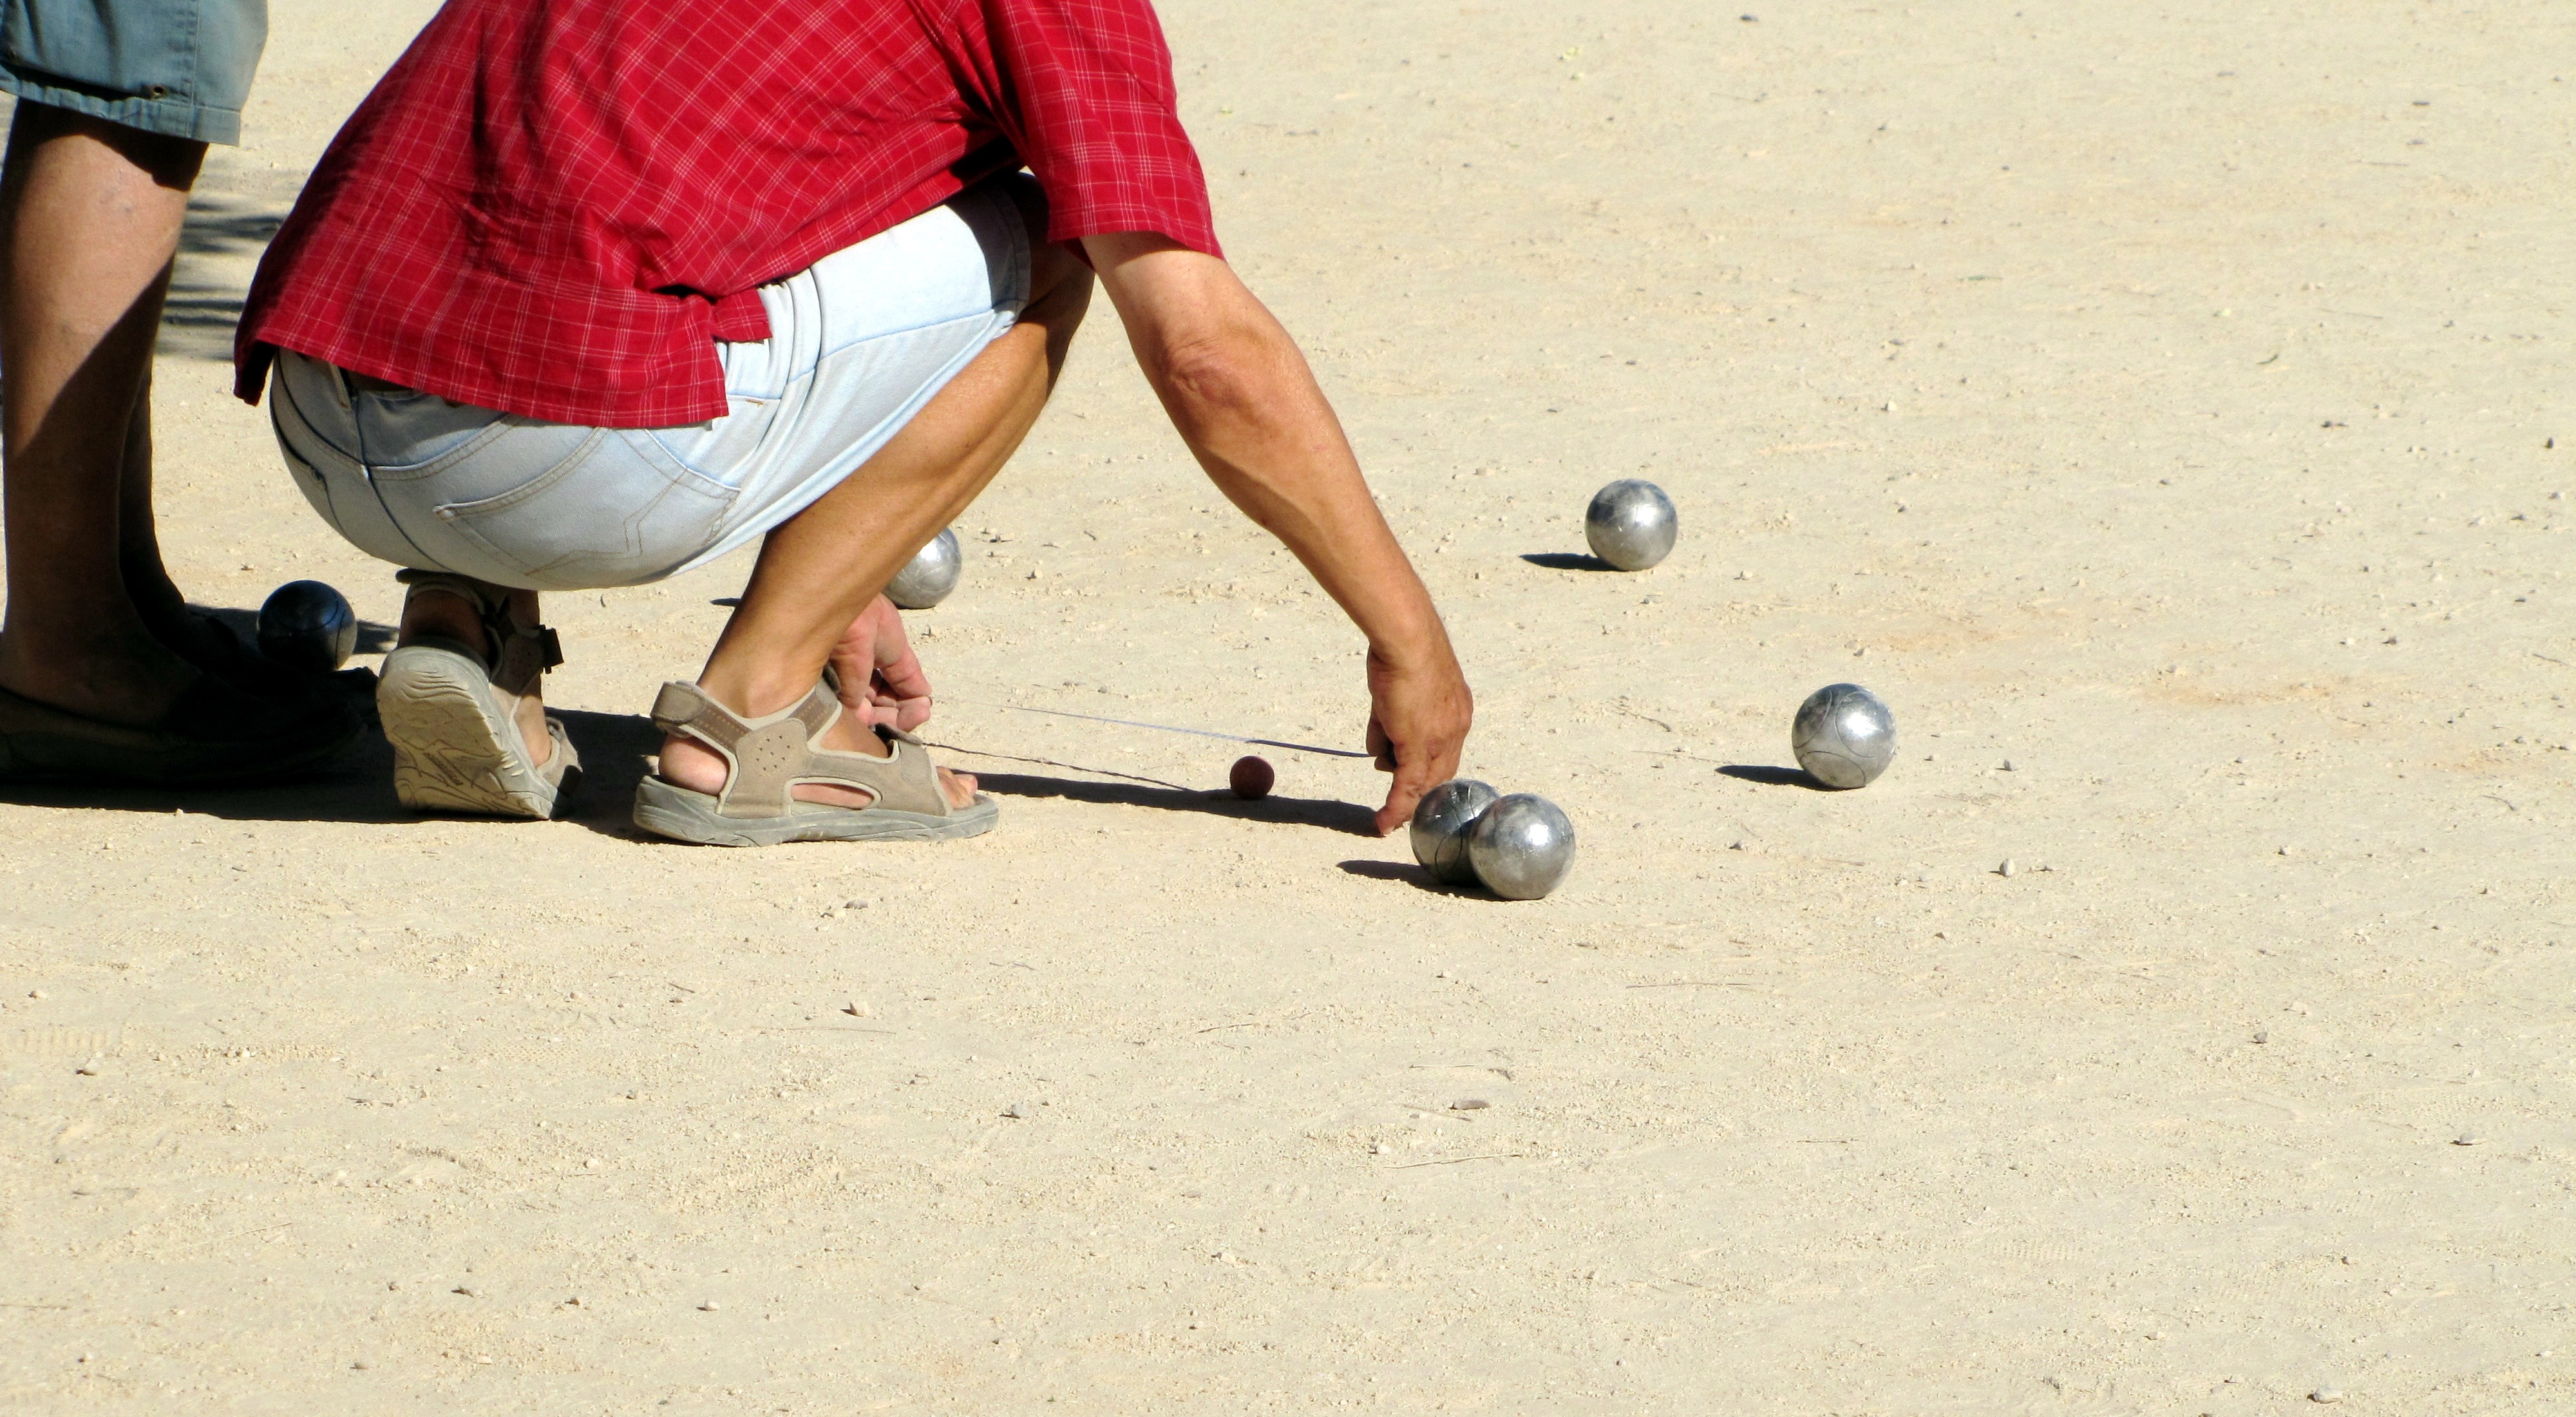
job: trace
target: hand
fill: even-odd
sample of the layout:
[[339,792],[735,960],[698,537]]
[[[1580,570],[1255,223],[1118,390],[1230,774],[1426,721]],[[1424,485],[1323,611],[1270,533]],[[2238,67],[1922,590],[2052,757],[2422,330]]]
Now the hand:
[[1372,708],[1367,742],[1394,781],[1376,823],[1381,836],[1406,823],[1424,791],[1455,776],[1473,702],[1427,592],[1379,510],[1339,422],[1294,340],[1222,260],[1145,231],[1086,236],[1082,242],[1124,324],[1140,366],[1198,461],[1232,503],[1284,542],[1368,640]]
[[863,724],[888,726],[907,732],[930,720],[932,703],[930,682],[910,647],[898,610],[881,594],[857,616],[832,651],[829,662],[838,677],[840,698],[847,712]]
[[1472,695],[1445,640],[1418,665],[1402,665],[1373,646],[1367,658],[1367,676],[1373,704],[1366,737],[1379,769],[1394,775],[1385,804],[1376,815],[1376,827],[1381,837],[1407,824],[1422,794],[1456,776],[1473,712]]

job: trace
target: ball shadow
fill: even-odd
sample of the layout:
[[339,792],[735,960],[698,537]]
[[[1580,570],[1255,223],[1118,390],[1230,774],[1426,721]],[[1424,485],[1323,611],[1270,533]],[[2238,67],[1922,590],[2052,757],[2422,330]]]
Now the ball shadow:
[[1487,898],[1486,893],[1473,887],[1448,885],[1436,881],[1420,866],[1380,860],[1354,859],[1337,863],[1340,870],[1346,874],[1367,879],[1402,883],[1424,893],[1456,897]]
[[975,771],[979,789],[997,796],[1050,799],[1196,813],[1248,821],[1315,827],[1350,835],[1376,837],[1374,811],[1361,805],[1335,800],[1270,797],[1249,801],[1236,798],[1227,790],[1199,791],[1124,781],[1090,781],[1024,773]]
[[1720,774],[1728,777],[1769,786],[1793,786],[1819,792],[1832,792],[1837,790],[1817,779],[1802,769],[1765,765],[1730,764],[1718,768]]
[[1588,554],[1559,552],[1525,553],[1519,559],[1545,569],[1593,572],[1613,572],[1618,569],[1597,557]]

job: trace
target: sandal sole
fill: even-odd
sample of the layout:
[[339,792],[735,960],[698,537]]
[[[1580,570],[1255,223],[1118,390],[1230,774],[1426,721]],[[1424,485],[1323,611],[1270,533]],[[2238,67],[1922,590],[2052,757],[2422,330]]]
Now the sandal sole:
[[549,819],[564,789],[548,783],[510,742],[516,727],[502,720],[487,691],[484,667],[446,650],[413,646],[393,651],[381,669],[376,698],[384,735],[394,750],[394,778],[398,799],[410,810]]
[[860,809],[801,803],[784,816],[771,818],[726,817],[717,813],[713,796],[674,786],[654,776],[638,784],[633,821],[642,830],[690,844],[738,847],[767,846],[810,841],[926,841],[963,839],[991,831],[998,819],[998,805],[980,793],[970,806],[943,817],[880,808]]

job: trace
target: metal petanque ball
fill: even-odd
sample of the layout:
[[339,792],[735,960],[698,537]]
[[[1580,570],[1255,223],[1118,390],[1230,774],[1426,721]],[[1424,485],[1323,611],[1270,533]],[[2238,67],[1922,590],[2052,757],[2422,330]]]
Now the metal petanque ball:
[[1657,565],[1672,551],[1677,535],[1677,508],[1657,485],[1638,479],[1625,479],[1608,484],[1595,494],[1585,513],[1585,532],[1588,545],[1596,557],[1623,571],[1641,571]]
[[1896,735],[1891,710],[1868,689],[1842,682],[1818,690],[1802,703],[1793,722],[1792,747],[1801,768],[1830,788],[1848,789],[1866,786],[1886,769],[1895,751]]
[[1550,893],[1567,875],[1575,855],[1575,834],[1568,817],[1552,803],[1533,794],[1513,794],[1501,797],[1479,817],[1468,838],[1468,856],[1477,878],[1498,897],[1516,900],[1538,899]]
[[887,585],[885,593],[895,606],[906,610],[921,610],[935,607],[955,589],[962,574],[962,553],[957,536],[952,528],[944,529],[909,562]]
[[1454,885],[1472,884],[1476,877],[1467,857],[1467,835],[1477,820],[1499,797],[1494,788],[1478,780],[1457,779],[1433,787],[1419,800],[1408,832],[1417,860],[1436,882]]
[[347,661],[356,643],[357,621],[349,601],[333,587],[317,580],[297,580],[278,587],[265,601],[257,618],[257,642],[262,655],[281,666],[321,673],[335,672]]

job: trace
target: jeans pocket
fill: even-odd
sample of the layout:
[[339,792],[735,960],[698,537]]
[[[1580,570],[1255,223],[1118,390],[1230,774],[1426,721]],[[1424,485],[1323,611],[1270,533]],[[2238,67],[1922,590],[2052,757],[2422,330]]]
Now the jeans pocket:
[[711,543],[735,494],[678,466],[643,457],[622,430],[590,429],[571,453],[531,480],[494,496],[435,504],[434,516],[446,528],[518,574],[516,579],[533,588],[566,590],[616,587],[659,579]]

